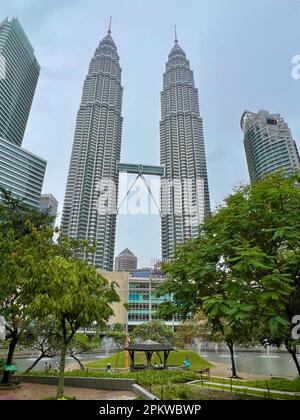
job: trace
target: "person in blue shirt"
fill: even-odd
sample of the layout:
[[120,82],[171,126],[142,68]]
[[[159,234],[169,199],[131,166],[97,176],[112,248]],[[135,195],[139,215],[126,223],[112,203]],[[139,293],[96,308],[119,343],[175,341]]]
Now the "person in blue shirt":
[[185,366],[188,370],[190,367],[190,363],[187,357],[186,357],[183,363],[184,363]]

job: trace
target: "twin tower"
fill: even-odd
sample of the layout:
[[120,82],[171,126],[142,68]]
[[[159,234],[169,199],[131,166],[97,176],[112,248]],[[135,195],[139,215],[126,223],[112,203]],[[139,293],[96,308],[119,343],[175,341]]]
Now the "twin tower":
[[163,79],[163,89],[161,93],[160,150],[160,166],[149,166],[120,164],[122,129],[122,108],[123,88],[121,84],[121,69],[116,45],[111,35],[111,27],[97,48],[90,64],[88,74],[85,79],[80,107],[78,113],[68,177],[61,225],[62,233],[70,237],[96,244],[96,253],[78,256],[86,259],[93,265],[107,271],[113,271],[118,192],[120,170],[140,175],[149,174],[161,176],[161,231],[162,259],[167,260],[171,258],[176,245],[198,234],[199,226],[210,213],[210,205],[202,120],[199,109],[198,92],[194,84],[194,77],[185,53],[178,43],[177,36],[173,47],[169,55]]

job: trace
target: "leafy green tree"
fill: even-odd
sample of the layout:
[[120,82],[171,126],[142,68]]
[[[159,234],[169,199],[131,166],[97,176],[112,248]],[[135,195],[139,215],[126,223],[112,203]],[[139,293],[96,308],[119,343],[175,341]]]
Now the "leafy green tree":
[[158,320],[154,320],[152,321],[143,323],[135,327],[130,337],[132,340],[141,342],[149,339],[156,342],[160,343],[165,344],[175,345],[177,337],[175,333],[172,328],[167,325],[163,322]]
[[119,300],[114,283],[109,285],[107,280],[98,273],[95,268],[88,265],[85,261],[59,256],[54,256],[45,263],[44,268],[44,275],[40,278],[36,278],[35,290],[35,294],[29,306],[29,309],[34,317],[38,317],[52,316],[56,319],[60,326],[60,331],[62,338],[62,342],[60,350],[60,368],[57,394],[57,398],[63,397],[64,385],[65,358],[68,349],[75,335],[80,328],[86,328],[96,322],[99,328],[103,328],[108,319],[113,313],[110,304]]
[[176,333],[177,337],[177,345],[184,348],[191,344],[192,344],[195,339],[200,337],[202,333],[202,328],[197,324],[193,322],[185,322],[183,323],[177,327]]
[[[7,339],[9,340],[9,345],[6,364],[11,365],[15,349],[20,339],[30,323],[33,319],[28,307],[35,295],[35,277],[40,278],[43,272],[42,266],[43,262],[47,255],[47,250],[51,247],[53,232],[51,228],[42,228],[38,230],[32,227],[30,233],[16,238],[12,229],[5,234],[0,231],[0,313],[6,320]],[[2,379],[3,384],[9,380],[9,372],[5,372]],[[28,231],[30,229],[28,224]]]
[[46,225],[51,225],[55,218],[50,215],[50,210],[47,209],[42,211],[31,206],[30,206],[20,199],[13,197],[10,191],[5,190],[3,187],[0,187],[0,232],[5,234],[12,230],[16,238],[31,233],[31,226],[34,226],[38,229]]
[[[11,193],[0,187],[0,303],[0,314],[5,317],[6,321],[7,337],[9,341],[9,346],[6,364],[11,365],[16,346],[24,330],[30,321],[30,317],[27,311],[27,303],[30,302],[33,291],[29,281],[32,268],[31,262],[38,255],[37,261],[44,256],[45,244],[49,245],[52,242],[53,230],[49,227],[54,218],[47,212],[42,212],[29,206],[22,201],[13,197]],[[2,382],[7,383],[10,374],[6,371],[3,376]]]
[[203,309],[208,318],[208,324],[211,328],[211,336],[214,341],[223,341],[227,344],[230,354],[232,377],[234,378],[238,378],[234,355],[234,346],[241,343],[248,344],[258,339],[257,333],[256,323],[252,321],[249,315],[253,307],[244,303],[237,303],[237,301],[229,298],[230,293],[225,293],[204,299],[203,305]]
[[287,179],[280,173],[276,173],[251,186],[244,186],[237,189],[225,200],[225,204],[216,211],[200,228],[199,237],[183,244],[176,249],[173,260],[163,266],[169,278],[159,289],[159,295],[173,293],[174,301],[160,306],[160,313],[168,317],[177,312],[185,316],[203,311],[214,328],[226,335],[229,348],[236,342],[245,339],[245,330],[251,339],[263,339],[267,337],[276,344],[285,343],[288,350],[292,355],[299,373],[299,364],[295,355],[295,342],[291,340],[291,323],[293,316],[300,313],[299,299],[300,241],[300,177],[296,175]]
[[[40,316],[32,317],[28,307],[36,293],[36,284],[45,276],[47,263],[57,255],[67,259],[73,258],[74,251],[79,248],[87,249],[87,243],[63,237],[56,243],[52,242],[54,231],[50,225],[53,220],[52,216],[30,207],[21,201],[15,198],[8,192],[2,189],[0,207],[0,313],[6,320],[7,339],[9,343],[6,365],[11,365],[15,348],[32,321],[41,320]],[[2,379],[3,384],[9,381],[9,372],[5,372]]]
[[79,358],[77,356],[84,353],[89,352],[99,347],[100,343],[100,339],[99,336],[95,335],[96,336],[90,337],[84,333],[76,333],[73,338],[69,344],[69,353],[70,357],[77,361],[77,362],[82,370],[86,369],[85,368],[83,364]]
[[[130,336],[130,340],[142,342],[148,340],[148,339],[162,344],[166,344],[175,345],[177,338],[176,334],[171,327],[170,327],[163,322],[159,320],[154,320],[152,321],[146,322],[139,325],[134,328],[132,333]],[[160,353],[156,351],[156,353],[160,360],[161,365],[162,363],[162,359]]]
[[24,331],[23,335],[20,338],[20,344],[26,348],[29,348],[36,351],[40,353],[36,360],[29,366],[25,372],[26,373],[30,372],[43,358],[52,358],[57,355],[60,349],[61,345],[61,338],[58,332],[58,326],[56,320],[51,317],[47,317],[40,321],[31,321]]

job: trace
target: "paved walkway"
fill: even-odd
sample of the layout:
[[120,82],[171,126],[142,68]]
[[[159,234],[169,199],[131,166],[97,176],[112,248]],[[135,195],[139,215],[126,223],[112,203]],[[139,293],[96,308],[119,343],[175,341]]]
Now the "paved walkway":
[[[40,384],[35,384],[23,383],[21,387],[14,390],[4,390],[0,391],[0,400],[8,399],[17,400],[41,400],[57,396],[56,395],[56,386]],[[66,386],[65,389],[64,394],[69,397],[75,396],[77,400],[131,400],[136,398],[135,394],[129,391],[113,391],[90,389],[71,387]]]
[[[208,361],[215,367],[211,368],[210,367],[210,372],[211,376],[221,377],[228,378],[231,376],[231,365],[229,364],[213,361]],[[269,376],[257,374],[252,374],[248,373],[238,372],[238,374],[242,379],[249,380],[256,380],[271,379],[271,377]]]
[[[233,385],[221,383],[213,382],[205,380],[203,381],[204,385],[219,386],[230,389],[235,389],[240,390],[238,389],[244,390],[255,391],[259,392],[268,393],[268,390],[265,388],[259,388],[251,387],[240,385]],[[269,390],[270,394],[274,393],[277,394],[295,396],[299,396],[300,398],[300,393],[294,392],[275,390],[271,390],[272,389]],[[201,384],[201,381],[193,381],[188,383],[190,384],[188,385],[195,385],[195,384],[200,382]]]

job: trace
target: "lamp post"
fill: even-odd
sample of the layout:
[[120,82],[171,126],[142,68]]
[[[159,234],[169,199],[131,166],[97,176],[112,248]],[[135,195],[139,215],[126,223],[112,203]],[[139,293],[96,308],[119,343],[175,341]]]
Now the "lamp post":
[[[125,339],[125,348],[124,363],[124,367],[127,368],[129,367],[129,353],[127,349],[129,344],[128,324],[128,318],[126,324]],[[128,315],[126,316],[128,317]]]

